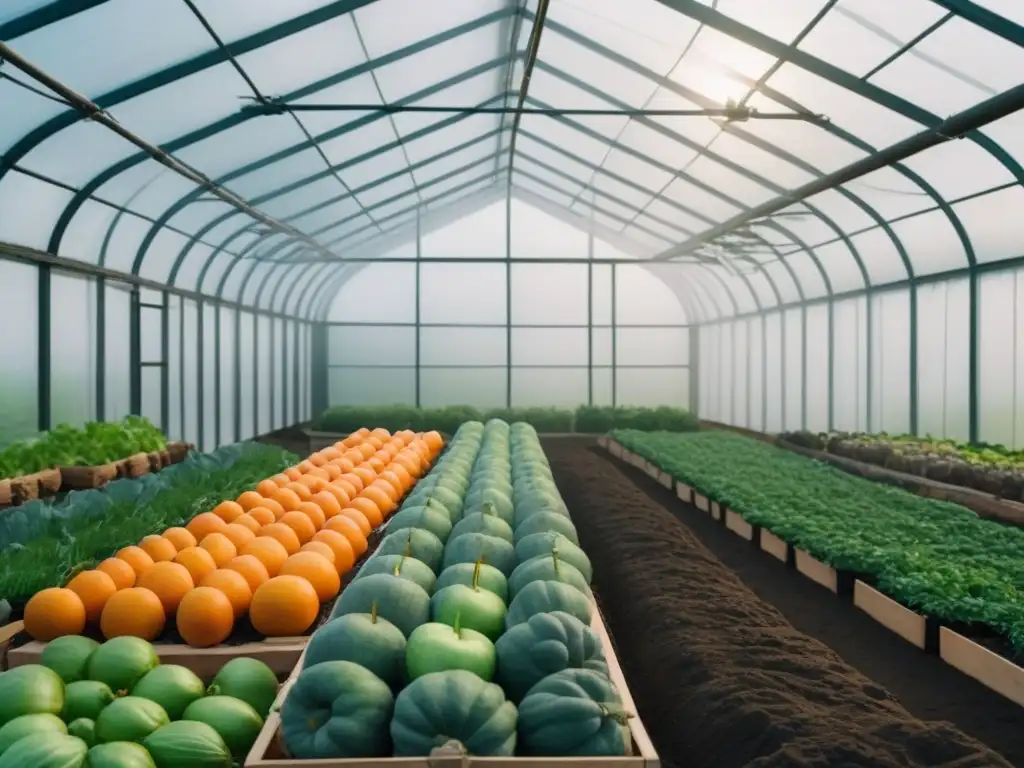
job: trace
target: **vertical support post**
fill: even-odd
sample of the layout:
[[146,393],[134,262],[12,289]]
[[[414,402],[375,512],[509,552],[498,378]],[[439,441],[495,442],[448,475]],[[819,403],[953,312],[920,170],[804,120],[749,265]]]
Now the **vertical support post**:
[[873,359],[873,334],[874,318],[873,293],[869,290],[865,295],[866,318],[865,361],[866,368],[865,375],[866,421],[866,430],[869,434],[874,431],[873,404],[873,370],[874,366]]
[[[979,297],[980,287],[976,271],[972,270],[969,275],[969,311],[970,315],[969,326],[969,439],[972,444],[980,441],[980,412],[979,403],[980,387],[979,374],[980,370]],[[1013,354],[1016,358],[1016,349]]]
[[787,393],[788,364],[787,355],[787,312],[783,309],[779,310],[780,321],[779,325],[780,329],[780,363],[779,367],[780,375],[781,420],[780,427],[780,432],[785,432],[787,428],[787,412],[788,408]]
[[909,414],[909,432],[914,435],[918,434],[919,418],[918,373],[918,294],[916,282],[909,285]]
[[233,442],[241,442],[242,399],[241,394],[241,364],[242,352],[241,321],[242,309],[236,308],[234,312],[234,341],[233,390],[234,407],[233,412],[234,421],[233,428]]
[[95,407],[96,421],[106,421],[106,402],[105,398],[106,386],[106,278],[98,277],[95,282],[96,292],[96,334]]
[[617,295],[617,278],[616,263],[611,263],[611,288],[610,292],[611,300],[611,380],[612,408],[617,407]]
[[593,306],[594,302],[593,267],[594,242],[592,228],[588,231],[587,298],[587,363],[588,405],[593,407],[594,403],[593,360]]
[[276,370],[277,356],[273,353],[277,349],[276,338],[276,318],[270,315],[269,320],[270,337],[269,346],[270,351],[268,392],[269,400],[269,414],[270,422],[268,431],[272,431],[276,430],[278,424],[276,411]]
[[293,352],[293,412],[296,424],[302,423],[302,419],[300,389],[300,366],[301,356],[300,354],[301,342],[300,334],[301,330],[301,323],[297,318],[294,322],[294,342],[295,348]]
[[801,414],[800,429],[807,430],[808,414],[808,352],[807,333],[808,321],[806,304],[801,307],[801,378],[802,382],[801,389]]
[[421,235],[421,209],[417,208],[416,227],[416,252],[415,273],[415,343],[414,347],[415,361],[414,359],[415,369],[414,373],[415,387],[414,399],[416,408],[420,408],[422,405],[421,396],[421,271],[422,248]]
[[130,412],[134,415],[141,415],[142,406],[141,327],[141,299],[139,287],[135,285],[131,288],[130,301],[129,330],[130,378]]
[[768,366],[767,316],[763,311],[760,315],[761,331],[761,341],[762,347],[761,364],[762,372],[761,379],[761,431],[767,432],[768,386],[767,378]]
[[[179,362],[178,376],[179,402],[179,414],[180,428],[179,435],[182,440],[188,442],[189,437],[186,433],[187,426],[186,409],[186,362],[185,353],[186,349],[185,336],[186,329],[185,316],[187,301],[184,297],[179,297],[179,332],[178,336],[179,346],[178,354]],[[192,407],[196,407],[193,402]]]
[[214,315],[214,396],[215,400],[214,419],[215,447],[219,447],[222,443],[221,410],[222,357],[221,320],[221,310],[220,305],[215,303],[213,307]]
[[200,451],[205,450],[205,418],[204,395],[205,353],[205,316],[205,308],[204,304],[201,300],[197,302],[197,369],[196,373],[197,385],[197,396],[195,406],[197,414],[197,445]]
[[259,384],[260,378],[260,346],[259,342],[260,330],[259,315],[254,311],[252,315],[253,338],[252,353],[253,406],[253,436],[260,435],[259,411],[260,393],[260,388]]
[[505,279],[506,297],[506,407],[511,409],[512,405],[512,296],[511,284],[512,271],[511,267],[512,229],[511,183],[507,186],[506,199],[506,271]]
[[827,428],[830,433],[834,430],[835,414],[835,400],[834,396],[835,380],[835,333],[834,310],[834,300],[830,297],[827,304],[828,334],[828,388],[827,397],[828,415]]
[[689,389],[688,406],[691,413],[699,415],[700,405],[700,331],[698,326],[690,326],[688,330],[689,342],[689,354],[688,359]]
[[170,293],[163,290],[162,295],[161,324],[161,366],[160,370],[161,382],[160,412],[161,428],[166,433],[170,433],[169,414],[169,387],[170,379],[169,358],[170,344],[169,333],[170,329],[169,306]]
[[51,266],[41,263],[38,267],[37,282],[37,325],[38,329],[37,350],[38,359],[37,404],[38,429],[41,433],[50,429],[52,416],[51,403],[52,350],[51,337]]
[[311,329],[310,369],[311,411],[314,419],[328,408],[328,340],[329,328],[325,322],[317,322],[312,324]]

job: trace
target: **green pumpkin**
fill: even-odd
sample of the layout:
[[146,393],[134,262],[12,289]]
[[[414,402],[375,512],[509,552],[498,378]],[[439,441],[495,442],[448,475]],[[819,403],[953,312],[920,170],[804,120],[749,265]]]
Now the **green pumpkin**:
[[506,628],[509,629],[528,620],[535,614],[562,611],[574,616],[582,622],[589,625],[593,607],[591,601],[576,588],[561,582],[541,580],[530,582],[520,590],[509,606],[506,618]]
[[507,541],[498,537],[480,533],[468,533],[451,540],[444,550],[443,567],[446,569],[458,563],[475,563],[480,560],[496,568],[506,576],[510,575],[517,563],[513,545]]
[[351,613],[373,613],[376,604],[376,613],[396,626],[407,638],[416,627],[430,620],[430,597],[424,589],[412,582],[391,574],[381,573],[353,580],[342,592],[331,613],[331,619]]
[[557,490],[553,486],[549,489],[538,488],[516,495],[515,510],[513,528],[517,528],[536,515],[547,513],[560,515],[568,517],[568,512],[564,503],[557,494]]
[[367,669],[348,661],[327,661],[305,669],[299,675],[287,696],[281,710],[281,737],[289,755],[300,760],[312,759],[385,757],[392,755],[388,729],[395,703],[391,690],[387,684]]
[[582,574],[588,585],[592,582],[593,572],[591,561],[584,551],[563,535],[552,530],[539,533],[531,534],[521,537],[515,545],[515,551],[519,562],[523,563],[533,558],[543,555],[547,555],[557,549],[559,561],[571,564]]
[[63,720],[52,714],[47,713],[43,714],[28,714],[13,719],[0,728],[0,755],[7,751],[13,744],[22,739],[34,735],[44,733],[67,734],[67,728]]
[[442,560],[444,549],[444,544],[436,535],[424,529],[416,528],[406,528],[387,535],[381,542],[375,556],[402,555],[413,557],[423,562],[435,573],[439,570]]
[[508,603],[508,586],[506,577],[502,572],[490,565],[481,563],[478,573],[475,564],[467,562],[453,565],[444,569],[437,578],[434,593],[438,592],[447,587],[456,584],[471,586],[476,578],[478,587],[495,593],[503,602]]
[[436,579],[434,571],[426,564],[416,558],[403,555],[375,555],[358,570],[356,579],[380,573],[391,574],[413,582],[420,586],[430,595],[434,590]]
[[531,688],[519,705],[518,735],[521,754],[532,756],[622,757],[632,755],[632,741],[627,720],[634,715],[624,711],[620,698],[608,678],[600,672],[584,669],[567,669],[544,678]]
[[108,685],[98,681],[80,680],[68,685],[65,690],[64,706],[60,715],[66,723],[81,718],[87,718],[95,720],[103,709],[113,701],[115,697]]
[[79,768],[84,764],[88,750],[86,743],[77,737],[53,732],[44,732],[22,738],[16,742],[0,756],[0,768]]
[[495,514],[510,524],[514,521],[514,509],[511,497],[513,489],[509,481],[507,472],[497,472],[486,476],[485,484],[477,483],[469,490],[464,502],[464,515],[473,512],[483,511],[483,507],[488,504],[492,505]]
[[514,600],[520,590],[531,582],[540,580],[547,581],[560,581],[574,587],[583,593],[590,600],[594,600],[590,588],[583,574],[571,564],[561,560],[560,553],[554,551],[548,554],[536,557],[519,564],[508,579],[509,592],[510,598]]
[[68,734],[79,738],[89,747],[95,746],[97,740],[95,730],[96,725],[93,719],[83,717],[69,722],[67,726],[67,730]]
[[93,639],[78,635],[69,635],[54,639],[45,645],[40,657],[40,663],[56,672],[66,684],[86,679],[89,656],[101,645]]
[[579,543],[577,531],[570,518],[560,513],[554,512],[539,512],[526,519],[514,529],[514,542],[517,543],[522,539],[530,535],[543,532],[554,532],[562,534],[578,547]]
[[461,518],[463,505],[463,495],[449,488],[440,485],[436,485],[428,491],[418,502],[425,505],[435,502],[447,511],[450,521],[453,523]]
[[607,674],[607,667],[600,638],[592,629],[577,618],[565,612],[536,613],[527,620],[507,630],[496,642],[497,664],[496,680],[513,701],[520,701],[532,686],[547,676],[568,668],[592,669]]
[[405,663],[406,639],[401,630],[390,622],[371,611],[371,613],[350,613],[331,620],[318,629],[312,636],[307,645],[303,661],[303,669],[328,661],[348,661],[358,664],[372,672],[392,687],[399,687],[403,680]]
[[390,728],[394,757],[429,756],[432,750],[455,740],[472,756],[513,757],[516,743],[516,707],[506,700],[501,688],[466,670],[448,670],[424,675],[411,682],[397,697]]
[[389,536],[402,529],[415,528],[431,531],[442,543],[447,540],[452,531],[452,524],[446,510],[439,505],[428,504],[409,507],[404,507],[390,518],[387,529]]
[[90,748],[88,753],[87,768],[155,768],[155,764],[149,752],[141,745],[128,742],[109,742],[111,743],[97,745]]
[[47,714],[59,715],[63,707],[65,691],[64,683],[56,672],[44,665],[28,664],[0,673],[0,727],[17,717],[29,714]]
[[513,530],[507,522],[495,514],[493,507],[485,505],[483,511],[471,513],[467,515],[455,525],[448,540],[449,542],[458,537],[470,533],[481,533],[501,538],[512,544],[514,537]]

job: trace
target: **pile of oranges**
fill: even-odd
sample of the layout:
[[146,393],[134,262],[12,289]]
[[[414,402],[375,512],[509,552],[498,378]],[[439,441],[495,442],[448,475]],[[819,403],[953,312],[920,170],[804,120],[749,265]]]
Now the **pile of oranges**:
[[127,635],[153,640],[163,632],[169,617],[174,620],[179,636],[192,647],[208,647],[222,643],[246,614],[258,633],[275,637],[303,635],[316,620],[322,603],[333,599],[340,590],[341,579],[367,551],[369,534],[397,509],[400,501],[431,466],[445,444],[440,434],[363,428],[280,474],[262,481],[254,489],[195,517],[185,525],[147,536],[136,546],[125,547],[93,569],[80,572],[62,588],[43,589],[31,598],[24,611],[25,629],[34,639],[45,642],[60,636],[81,633],[87,625],[98,626],[105,638]]

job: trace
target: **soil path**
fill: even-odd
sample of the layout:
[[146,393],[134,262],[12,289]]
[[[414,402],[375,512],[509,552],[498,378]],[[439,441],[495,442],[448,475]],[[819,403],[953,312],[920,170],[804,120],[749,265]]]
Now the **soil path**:
[[553,439],[544,443],[559,489],[578,523],[582,545],[596,564],[595,583],[640,712],[667,765],[718,768],[746,766],[924,768],[1010,765],[978,742],[982,741],[1019,766],[1024,764],[1020,709],[896,638],[848,605],[766,557],[752,557],[751,548],[636,470],[608,457],[591,440]]

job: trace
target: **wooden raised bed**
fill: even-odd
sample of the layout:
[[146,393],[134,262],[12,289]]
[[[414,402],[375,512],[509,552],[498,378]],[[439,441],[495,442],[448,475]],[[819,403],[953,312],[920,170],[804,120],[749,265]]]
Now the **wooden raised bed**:
[[940,657],[950,665],[1008,699],[1024,707],[1024,669],[1010,661],[963,636],[945,627],[940,627],[938,644]]
[[245,768],[449,768],[468,768],[472,766],[491,768],[549,768],[563,765],[574,768],[586,766],[603,766],[607,768],[660,768],[660,760],[637,711],[600,612],[595,604],[592,614],[591,626],[601,640],[611,680],[618,690],[625,709],[637,715],[629,720],[634,755],[629,757],[605,758],[550,757],[544,758],[499,757],[450,757],[439,754],[430,757],[408,758],[364,758],[309,760],[299,760],[286,757],[279,737],[280,717],[277,711],[285,699],[300,670],[297,659],[294,671],[281,688],[274,706],[244,763]]
[[677,482],[676,485],[676,494],[678,498],[686,503],[692,503],[693,497],[693,488],[685,483]]
[[905,607],[859,579],[854,583],[854,605],[872,617],[875,621],[922,650],[926,650],[929,645],[928,618]]
[[754,537],[754,527],[744,519],[740,514],[729,508],[725,509],[725,524],[727,528],[742,538],[748,541],[752,541]]
[[795,549],[795,561],[797,570],[812,580],[837,594],[839,590],[838,583],[838,573],[835,569],[819,561],[803,550]]
[[767,553],[784,563],[788,563],[790,559],[790,545],[784,540],[776,536],[766,529],[761,528],[759,545],[762,551]]

